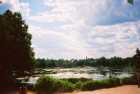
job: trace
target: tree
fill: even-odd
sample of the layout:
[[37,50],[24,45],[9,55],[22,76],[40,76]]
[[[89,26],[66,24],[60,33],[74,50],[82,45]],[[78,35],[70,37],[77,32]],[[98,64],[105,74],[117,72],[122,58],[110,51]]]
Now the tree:
[[136,74],[135,72],[136,75],[138,87],[140,87],[140,51],[138,47],[136,50],[136,55],[134,55],[135,63],[135,68],[136,68],[135,70]]
[[134,4],[134,0],[126,0],[129,2],[127,3]]
[[140,72],[140,51],[137,47],[136,51],[136,55],[134,56],[135,62],[136,71]]
[[4,86],[8,87],[9,83],[12,88],[14,86],[11,86],[15,84],[14,79],[16,77],[23,76],[27,75],[27,74],[32,68],[32,67],[34,60],[34,55],[33,50],[31,47],[31,34],[30,34],[27,32],[28,28],[27,24],[26,26],[24,19],[23,21],[20,13],[13,13],[9,10],[4,13],[5,14],[0,15],[0,77],[0,88],[5,88]]

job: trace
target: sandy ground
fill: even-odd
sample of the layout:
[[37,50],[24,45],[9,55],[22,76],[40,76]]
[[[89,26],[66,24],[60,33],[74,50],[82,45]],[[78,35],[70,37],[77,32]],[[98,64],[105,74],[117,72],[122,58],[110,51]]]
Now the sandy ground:
[[70,93],[64,93],[67,94],[140,94],[140,88],[139,88],[135,85],[124,85],[126,86],[122,86],[113,88],[103,89],[91,91],[83,91],[85,92],[82,91]]
[[[113,88],[103,89],[91,91],[77,91],[70,93],[63,93],[66,94],[140,94],[140,88],[139,88],[135,85],[126,85],[124,86],[115,87]],[[29,94],[34,94],[36,93],[30,92],[26,93]]]
[[36,94],[30,91],[28,91],[27,94]]

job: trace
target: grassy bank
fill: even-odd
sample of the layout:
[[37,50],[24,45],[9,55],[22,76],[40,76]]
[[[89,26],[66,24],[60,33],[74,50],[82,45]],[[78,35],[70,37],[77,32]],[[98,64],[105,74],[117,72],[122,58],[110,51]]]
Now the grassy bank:
[[135,78],[134,77],[128,78],[118,79],[120,78],[112,78],[104,80],[96,80],[96,81],[91,79],[79,78],[81,79],[77,78],[61,79],[56,79],[51,77],[45,76],[44,76],[40,78],[37,82],[35,86],[35,89],[34,90],[39,94],[54,94],[58,92],[71,92],[75,90],[84,90],[82,91],[91,90],[100,89],[104,88],[108,88],[122,85],[131,84],[136,84]]

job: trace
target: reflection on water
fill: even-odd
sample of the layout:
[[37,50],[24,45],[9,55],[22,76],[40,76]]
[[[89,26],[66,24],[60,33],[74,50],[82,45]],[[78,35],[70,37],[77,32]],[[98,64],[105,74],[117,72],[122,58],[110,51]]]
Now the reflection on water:
[[94,67],[80,67],[78,68],[61,68],[47,69],[43,69],[43,71],[46,71],[42,74],[36,75],[36,77],[31,77],[29,80],[30,83],[35,83],[36,81],[39,77],[39,76],[44,75],[46,75],[61,79],[64,78],[86,78],[96,80],[101,80],[109,78],[111,76],[121,78],[125,77],[129,77],[133,75],[128,72],[127,72],[117,71],[119,70],[112,72],[110,72],[110,70],[106,68],[102,69],[104,68],[98,69]]
[[68,72],[64,72],[62,73],[50,74],[48,75],[53,77],[60,78],[87,78],[96,80],[100,80],[105,78],[107,78],[103,76],[103,75],[95,73],[94,74],[82,73],[78,73]]

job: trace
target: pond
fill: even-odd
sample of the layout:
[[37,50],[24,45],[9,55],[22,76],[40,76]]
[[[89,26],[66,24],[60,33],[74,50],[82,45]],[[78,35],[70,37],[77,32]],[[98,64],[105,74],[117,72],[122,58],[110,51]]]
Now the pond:
[[78,67],[74,68],[61,68],[43,69],[40,71],[39,72],[41,73],[39,73],[33,77],[30,77],[29,81],[27,82],[31,83],[35,83],[38,78],[43,75],[47,76],[51,76],[59,79],[66,78],[85,78],[89,79],[98,80],[108,79],[110,76],[115,77],[121,78],[125,77],[129,77],[132,76],[132,73],[124,71],[119,69],[115,69],[112,71],[111,71],[107,68],[102,67],[104,68],[88,67]]

